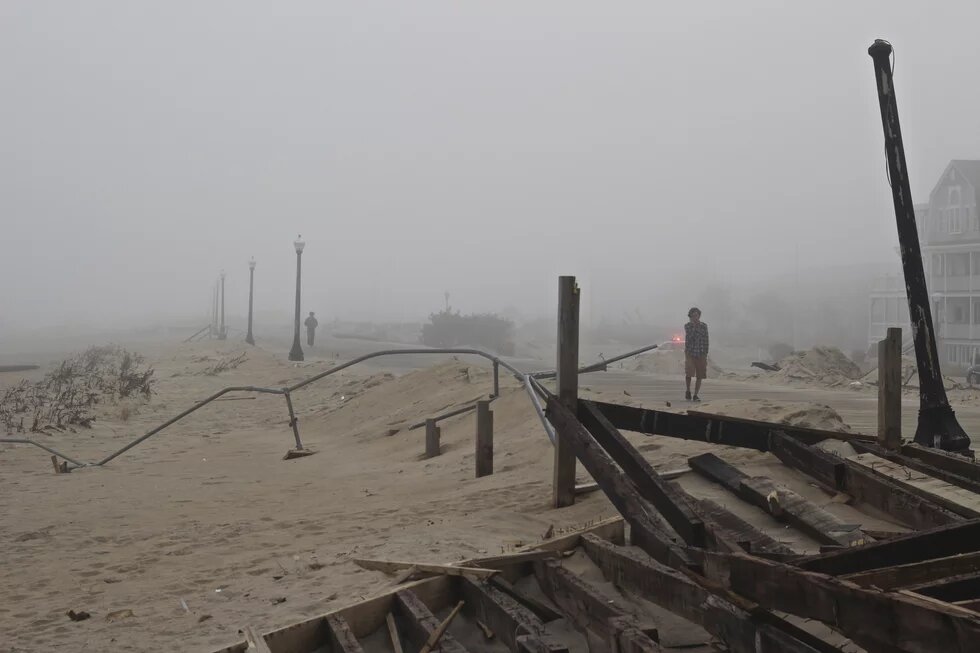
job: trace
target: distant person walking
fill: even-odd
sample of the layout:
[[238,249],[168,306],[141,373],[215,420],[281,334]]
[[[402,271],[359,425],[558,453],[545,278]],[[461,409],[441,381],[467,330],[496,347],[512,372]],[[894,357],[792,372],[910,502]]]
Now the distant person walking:
[[314,344],[315,331],[318,325],[318,321],[315,317],[315,313],[311,311],[304,322],[304,324],[307,330],[307,338],[308,346],[313,346]]
[[[685,331],[685,366],[686,386],[685,399],[700,402],[699,394],[702,382],[706,378],[707,366],[707,359],[709,347],[709,338],[707,325],[701,321],[701,309],[692,306],[688,313],[689,321],[684,325]],[[691,383],[692,377],[697,378],[693,398],[691,391]]]

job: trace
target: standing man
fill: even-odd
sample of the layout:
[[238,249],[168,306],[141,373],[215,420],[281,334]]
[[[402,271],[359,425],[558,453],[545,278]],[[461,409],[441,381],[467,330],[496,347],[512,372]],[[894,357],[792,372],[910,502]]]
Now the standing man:
[[[688,313],[689,321],[684,325],[685,331],[685,363],[686,385],[685,399],[700,402],[699,393],[703,379],[706,379],[709,338],[707,325],[700,320],[701,312],[699,308],[693,306]],[[696,383],[693,398],[691,392],[691,378],[696,376]]]
[[314,344],[315,331],[318,325],[318,321],[315,317],[315,313],[311,311],[304,322],[304,324],[307,330],[307,336],[308,346],[312,347]]

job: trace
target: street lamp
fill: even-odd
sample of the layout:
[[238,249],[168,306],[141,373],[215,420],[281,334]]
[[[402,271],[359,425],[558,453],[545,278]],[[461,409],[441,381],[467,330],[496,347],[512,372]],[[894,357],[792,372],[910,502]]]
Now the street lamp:
[[247,332],[245,340],[247,344],[255,345],[252,329],[253,321],[253,300],[254,278],[254,273],[256,262],[253,255],[248,262],[250,273],[249,293],[248,316],[248,323]]
[[220,327],[218,337],[218,339],[222,340],[226,339],[227,335],[225,323],[225,272],[222,270],[220,274],[220,322]]
[[295,309],[294,332],[294,341],[288,356],[289,361],[304,361],[304,356],[300,342],[301,291],[301,257],[305,244],[300,234],[294,242],[294,245],[297,257],[296,268],[296,286]]

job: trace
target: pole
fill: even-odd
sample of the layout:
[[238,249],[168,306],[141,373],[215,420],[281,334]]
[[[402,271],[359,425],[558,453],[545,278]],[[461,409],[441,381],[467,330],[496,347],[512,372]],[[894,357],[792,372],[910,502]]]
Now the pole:
[[[577,414],[579,331],[579,311],[580,293],[574,276],[560,276],[559,282],[558,330],[557,341],[557,360],[556,371],[558,400],[574,414]],[[554,454],[553,489],[553,506],[557,508],[574,505],[575,474],[576,460],[570,435],[559,428],[556,433]]]
[[441,454],[440,439],[440,428],[437,424],[435,419],[430,418],[426,420],[425,458],[433,458]]
[[475,471],[477,478],[493,474],[493,413],[490,408],[490,402],[486,400],[477,401],[476,414]]
[[219,339],[224,340],[227,336],[225,322],[225,274],[223,270],[220,275],[220,320]]
[[892,192],[912,329],[920,386],[920,407],[914,440],[917,444],[965,453],[969,451],[970,439],[959,424],[949,403],[943,383],[934,327],[923,267],[902,136],[899,121],[891,61],[892,47],[887,41],[876,40],[868,51],[873,60],[884,136],[889,178]]
[[902,377],[901,352],[902,328],[889,327],[886,338],[878,343],[878,443],[884,448],[895,451],[901,451],[901,399]]
[[254,346],[255,344],[252,327],[253,327],[253,301],[255,261],[253,257],[249,262],[250,277],[249,288],[248,321],[247,326],[246,343]]
[[297,249],[296,278],[295,315],[294,324],[294,339],[293,344],[288,356],[289,361],[304,361],[304,356],[301,346],[300,337],[301,301],[301,261],[302,251]]

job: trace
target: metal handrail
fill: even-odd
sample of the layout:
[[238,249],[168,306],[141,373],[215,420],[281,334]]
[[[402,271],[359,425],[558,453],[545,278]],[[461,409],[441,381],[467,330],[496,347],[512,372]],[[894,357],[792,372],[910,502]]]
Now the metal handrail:
[[[204,399],[95,463],[79,462],[50,447],[28,438],[0,438],[0,443],[31,444],[60,457],[78,467],[102,466],[173,424],[229,392],[251,392],[283,395],[286,401],[297,450],[303,450],[291,398],[291,393],[321,379],[369,359],[390,355],[425,354],[452,354],[481,356],[493,362],[493,398],[499,397],[499,367],[503,367],[522,383],[550,441],[555,444],[555,430],[547,419],[539,397],[547,397],[548,391],[540,385],[537,378],[549,378],[555,376],[555,372],[522,373],[509,363],[497,356],[478,349],[468,348],[412,348],[406,349],[384,350],[363,355],[324,371],[290,386],[279,389],[254,386],[233,386],[225,388]],[[608,363],[624,359],[657,347],[653,345],[579,369],[579,373],[603,370]]]

